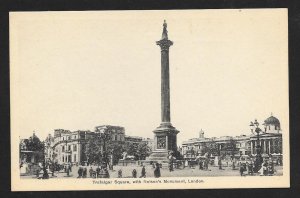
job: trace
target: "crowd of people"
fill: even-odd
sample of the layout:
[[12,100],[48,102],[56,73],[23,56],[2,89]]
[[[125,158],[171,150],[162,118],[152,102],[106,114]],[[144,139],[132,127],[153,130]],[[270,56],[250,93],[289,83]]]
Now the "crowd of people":
[[[212,161],[210,158],[204,157],[200,157],[195,160],[187,159],[182,160],[178,160],[170,155],[169,160],[168,169],[170,172],[177,171],[174,169],[180,169],[182,170],[187,168],[196,169],[199,167],[199,170],[208,171],[214,170],[213,166],[217,166],[219,170],[228,170],[228,168],[238,171],[241,176],[252,175],[274,175],[276,172],[275,165],[282,165],[282,162],[279,160],[275,161],[270,158],[263,159],[261,163],[257,163],[254,158],[250,158],[250,160],[244,161],[239,161],[233,160],[229,163],[225,160],[220,157],[216,160]],[[43,179],[48,179],[50,174],[52,178],[53,177],[57,177],[59,173],[61,176],[66,177],[89,178],[110,178],[110,171],[113,171],[113,166],[107,163],[103,163],[99,165],[91,164],[83,163],[85,164],[78,164],[66,163],[62,165],[55,163],[39,163],[35,168],[33,173],[36,175],[36,178]],[[146,178],[146,169],[142,162],[141,166],[142,168],[140,174],[137,170],[136,167],[132,167],[131,173],[128,174],[128,168],[125,177],[130,178]],[[154,177],[157,178],[161,177],[161,169],[164,165],[154,162],[152,163],[153,173]],[[117,177],[120,178],[124,177],[122,167],[120,167],[117,173]],[[20,169],[24,168],[26,164],[21,164]],[[77,173],[73,171],[73,166],[76,166],[75,170]]]
[[[89,177],[92,178],[108,178],[110,177],[109,172],[107,168],[108,167],[103,165],[99,166],[99,164],[95,170],[94,170],[92,166],[90,166],[89,171]],[[78,169],[78,177],[76,178],[87,178],[87,167],[83,167],[81,165]]]
[[[274,164],[272,160],[264,160],[262,164],[260,165],[260,169],[258,166],[258,171],[257,171],[260,176],[269,176],[273,175],[276,171]],[[254,171],[256,167],[255,166],[253,161],[251,160],[250,162],[242,163],[240,165],[239,171],[241,176],[250,175],[254,175]]]

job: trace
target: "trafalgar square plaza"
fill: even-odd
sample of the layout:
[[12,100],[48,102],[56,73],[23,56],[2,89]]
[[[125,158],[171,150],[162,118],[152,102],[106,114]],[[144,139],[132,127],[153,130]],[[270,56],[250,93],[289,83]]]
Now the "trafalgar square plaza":
[[[273,37],[259,36],[248,30],[253,27],[245,25],[263,17],[269,19],[265,13],[256,16],[243,13],[224,11],[224,18],[214,15],[197,15],[198,19],[193,20],[186,13],[180,21],[175,14],[163,18],[157,17],[148,25],[142,25],[143,17],[140,13],[135,13],[141,18],[135,19],[125,13],[124,18],[102,15],[97,20],[97,11],[88,17],[81,13],[75,21],[67,15],[54,15],[41,14],[41,20],[23,27],[15,25],[12,31],[13,45],[12,52],[20,57],[12,65],[30,65],[32,72],[25,73],[25,67],[13,67],[13,123],[14,139],[12,146],[16,148],[12,162],[12,174],[18,173],[20,181],[59,181],[72,179],[82,182],[92,178],[96,183],[106,179],[138,178],[142,179],[177,178],[180,184],[180,178],[201,178],[224,177],[247,178],[281,178],[285,175],[288,131],[286,105],[286,99],[279,98],[286,88],[284,72],[287,68],[279,66],[286,59],[276,56],[281,61],[263,62],[268,56],[272,58],[283,49],[273,47],[270,53],[263,49],[269,49],[271,44],[276,46],[277,42],[273,42]],[[224,26],[219,21],[232,19],[237,14],[242,14],[241,22],[234,22],[241,27],[241,32],[235,31],[233,26]],[[16,13],[14,20],[26,23],[31,20],[34,14],[19,18]],[[279,30],[281,26],[274,22],[274,30],[261,27],[261,32]],[[22,51],[29,43],[35,47],[30,51]],[[22,37],[31,39],[18,39],[17,31],[23,31]],[[279,33],[278,42],[286,38]],[[199,180],[187,180],[192,183],[202,182]],[[35,29],[36,38],[30,36]],[[220,26],[222,32],[218,32],[216,26]],[[42,57],[53,57],[45,61]],[[204,21],[210,17],[211,21]],[[41,55],[37,56],[37,50]]]

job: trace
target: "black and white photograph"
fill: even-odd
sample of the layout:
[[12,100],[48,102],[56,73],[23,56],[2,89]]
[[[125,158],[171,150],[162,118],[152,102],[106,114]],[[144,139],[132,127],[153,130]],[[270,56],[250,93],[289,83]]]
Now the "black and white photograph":
[[287,9],[213,9],[207,10],[79,11],[10,12],[10,82],[11,124],[11,183],[13,191],[92,190],[179,189],[244,188],[284,188],[290,186],[289,143],[288,29]]

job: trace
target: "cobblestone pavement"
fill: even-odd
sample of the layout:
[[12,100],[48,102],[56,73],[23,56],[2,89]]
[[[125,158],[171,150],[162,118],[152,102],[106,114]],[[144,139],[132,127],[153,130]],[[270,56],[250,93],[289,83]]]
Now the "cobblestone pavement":
[[[161,169],[161,176],[164,177],[196,177],[200,176],[204,177],[217,176],[240,176],[239,170],[238,169],[234,170],[233,171],[231,167],[223,167],[223,170],[219,170],[219,168],[217,167],[209,167],[209,170],[199,170],[198,166],[194,168],[185,167],[187,168],[181,169],[175,169],[171,172],[167,169]],[[141,174],[142,167],[138,166],[114,166],[114,170],[110,171],[109,170],[110,178],[117,178],[118,176],[118,170],[122,169],[122,176],[123,178],[127,178],[132,177],[132,172],[135,168],[137,172],[137,176],[138,178]],[[52,177],[50,173],[49,175],[50,179],[61,178],[66,178],[64,179],[73,178],[77,178],[78,174],[77,175],[78,167],[74,166],[72,169],[72,173],[71,171],[69,178],[66,173],[61,172],[59,173],[55,172],[55,177]],[[154,170],[151,166],[146,166],[146,177],[154,177]],[[276,166],[275,169],[276,171],[274,175],[278,176],[282,175],[282,166]],[[26,179],[24,178],[31,179],[36,178],[35,174],[30,176],[22,176],[20,177]],[[249,175],[248,176],[246,171],[245,177],[252,177],[254,176]],[[93,170],[97,169],[95,168],[97,167],[93,166]],[[86,168],[89,170],[90,166]],[[89,171],[87,176],[88,178],[89,176]],[[258,176],[258,174],[255,175]],[[42,171],[41,174],[42,176]]]

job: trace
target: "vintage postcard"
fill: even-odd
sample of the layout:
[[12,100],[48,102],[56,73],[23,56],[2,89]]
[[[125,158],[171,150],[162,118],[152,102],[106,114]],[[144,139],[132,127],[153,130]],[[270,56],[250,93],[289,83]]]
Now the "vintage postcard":
[[10,65],[11,121],[11,185],[13,191],[110,190],[167,189],[261,188],[286,188],[290,187],[289,152],[288,34],[288,9],[214,9],[206,10],[114,11],[38,12],[10,12]]

